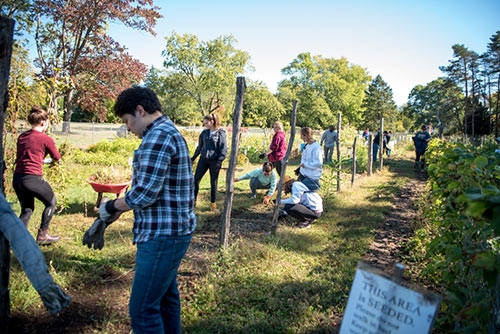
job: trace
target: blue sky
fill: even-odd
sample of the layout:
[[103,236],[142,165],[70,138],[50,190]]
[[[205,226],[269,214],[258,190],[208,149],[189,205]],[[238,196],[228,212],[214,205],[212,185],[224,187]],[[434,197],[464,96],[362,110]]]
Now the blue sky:
[[500,30],[500,0],[330,0],[289,1],[279,0],[230,1],[222,0],[185,1],[156,0],[163,16],[156,26],[157,37],[113,24],[110,28],[112,36],[123,45],[127,47],[130,54],[149,66],[162,67],[161,53],[165,46],[165,37],[172,33],[196,35],[201,41],[208,41],[224,35],[233,35],[237,41],[235,47],[248,53],[256,72],[244,74],[249,79],[263,81],[273,93],[282,77],[281,70],[301,53],[306,52],[326,58],[345,58],[351,63],[365,68],[371,76],[381,75],[393,91],[394,99],[398,105],[405,103],[412,88],[419,84],[425,84],[443,75],[438,66],[447,65],[449,60],[453,58],[452,45],[461,44],[480,54],[485,52],[491,36]]

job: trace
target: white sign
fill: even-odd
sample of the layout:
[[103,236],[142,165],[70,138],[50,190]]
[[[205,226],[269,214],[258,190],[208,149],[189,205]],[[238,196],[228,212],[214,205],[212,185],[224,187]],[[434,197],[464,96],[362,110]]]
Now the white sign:
[[390,334],[402,333],[407,334],[414,334],[430,333],[432,326],[433,320],[442,298],[436,295],[424,295],[401,286],[390,280],[358,266],[341,325],[340,334],[373,334],[377,333]]

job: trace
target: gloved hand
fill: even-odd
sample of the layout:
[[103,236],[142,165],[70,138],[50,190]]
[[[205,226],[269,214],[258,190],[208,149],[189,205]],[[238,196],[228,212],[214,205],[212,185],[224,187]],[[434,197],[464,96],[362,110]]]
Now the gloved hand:
[[239,180],[239,179],[235,177],[233,180],[234,182],[238,182]]
[[264,159],[266,157],[266,153],[262,153],[259,155],[259,159]]
[[294,170],[295,175],[298,176],[300,175],[300,167],[298,167],[298,168]]
[[100,218],[97,218],[91,226],[85,233],[83,237],[83,245],[88,245],[88,248],[92,248],[101,250],[104,245],[104,233],[107,226],[109,225]]
[[264,197],[263,204],[266,204],[266,206],[269,202],[271,198],[271,197],[267,195],[267,196]]
[[220,170],[222,167],[222,162],[217,162],[216,167],[216,168]]
[[111,223],[117,220],[121,214],[121,212],[115,208],[114,204],[115,200],[109,200],[105,197],[101,202],[99,209],[99,218],[106,223]]

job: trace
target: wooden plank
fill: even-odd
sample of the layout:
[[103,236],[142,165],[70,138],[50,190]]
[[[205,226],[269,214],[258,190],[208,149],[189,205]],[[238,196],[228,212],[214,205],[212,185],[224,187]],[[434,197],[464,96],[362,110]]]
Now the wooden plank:
[[234,195],[234,172],[236,167],[241,133],[240,134],[241,124],[241,113],[243,108],[244,96],[246,85],[244,77],[238,77],[236,83],[236,90],[235,107],[233,117],[233,130],[231,152],[229,164],[226,175],[226,194],[223,214],[222,219],[220,238],[220,246],[224,249],[228,248],[232,204]]

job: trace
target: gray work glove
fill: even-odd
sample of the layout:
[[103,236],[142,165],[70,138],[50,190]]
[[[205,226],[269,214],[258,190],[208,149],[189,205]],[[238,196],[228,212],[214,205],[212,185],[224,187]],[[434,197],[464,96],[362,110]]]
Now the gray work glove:
[[92,248],[101,250],[104,245],[104,233],[107,226],[109,225],[100,218],[97,218],[91,226],[85,233],[83,237],[83,245],[87,245],[89,249]]
[[104,197],[100,205],[99,210],[99,218],[103,221],[109,224],[117,220],[120,216],[122,212],[116,209],[114,205],[114,200],[108,200],[108,198]]

